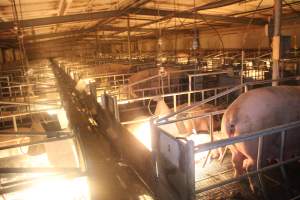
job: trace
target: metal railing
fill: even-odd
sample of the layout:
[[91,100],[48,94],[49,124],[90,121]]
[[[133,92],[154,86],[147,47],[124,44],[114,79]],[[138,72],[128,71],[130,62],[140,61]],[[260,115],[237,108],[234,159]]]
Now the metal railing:
[[[202,101],[178,110],[166,116],[156,120],[152,126],[156,127],[160,134],[165,134],[174,139],[175,140],[183,140],[188,141],[187,138],[178,137],[161,129],[162,126],[180,121],[197,119],[202,118],[209,117],[210,129],[208,132],[211,136],[211,142],[194,146],[194,142],[190,141],[184,144],[191,146],[185,149],[193,149],[190,156],[190,159],[194,159],[196,153],[203,152],[209,152],[215,149],[238,143],[256,139],[258,140],[258,153],[256,169],[255,171],[248,172],[236,178],[232,178],[200,189],[195,187],[195,173],[191,171],[186,171],[188,179],[194,179],[194,182],[186,181],[189,183],[188,188],[191,196],[195,199],[195,195],[210,190],[232,183],[251,176],[258,175],[259,184],[261,185],[264,196],[268,196],[265,190],[261,174],[263,172],[274,168],[279,167],[284,177],[286,173],[283,165],[299,160],[300,156],[289,159],[283,160],[284,150],[287,130],[300,127],[300,121],[293,122],[273,127],[252,133],[244,134],[243,135],[223,140],[213,141],[212,136],[213,130],[212,126],[213,120],[213,116],[223,114],[226,110],[221,110],[203,114],[197,116],[178,118],[174,119],[175,116],[179,114],[193,109],[199,106],[236,91],[241,91],[242,88],[246,92],[248,91],[248,87],[252,85],[260,85],[289,80],[299,80],[299,76],[275,80],[257,81],[255,82],[247,83],[234,87],[209,98],[202,100]],[[281,141],[280,146],[279,162],[275,164],[267,166],[261,166],[263,152],[262,151],[264,137],[276,134],[280,134]],[[194,161],[187,161],[187,163],[194,163]],[[194,170],[194,167],[190,166],[190,170]],[[208,157],[207,156],[204,162],[206,162]],[[152,134],[158,134],[156,131]]]
[[[223,140],[216,141],[212,143],[201,144],[194,147],[194,153],[197,153],[207,151],[234,144],[251,140],[258,139],[258,151],[257,166],[257,170],[246,173],[238,177],[234,178],[203,188],[196,190],[195,194],[214,189],[215,188],[223,186],[223,185],[232,183],[248,177],[254,175],[258,174],[260,183],[263,188],[264,186],[259,173],[278,167],[279,167],[284,171],[283,165],[299,160],[300,156],[295,157],[284,161],[283,158],[285,145],[286,135],[286,131],[295,128],[300,127],[300,121],[297,121],[286,124],[270,128],[256,132],[252,133],[243,134],[243,135]],[[265,167],[261,167],[262,158],[262,154],[263,140],[265,136],[273,135],[280,134],[281,141],[280,146],[279,162]]]
[[[184,98],[186,97],[186,102],[196,102],[196,99],[192,100],[192,96],[194,95],[198,95],[201,96],[201,100],[204,100],[206,96],[206,94],[211,93],[213,93],[214,96],[221,92],[230,88],[235,87],[233,86],[223,86],[225,87],[220,87],[210,88],[206,89],[189,91],[172,93],[156,95],[152,96],[146,96],[138,98],[135,98],[123,100],[118,100],[118,105],[123,104],[134,103],[143,102],[143,105],[145,105],[147,100],[151,100],[155,99],[160,98],[172,97],[173,101],[173,107],[174,111],[177,111],[177,102],[178,104],[177,98],[180,97],[184,97],[180,99],[184,102],[185,102]],[[228,95],[226,95],[226,102],[228,105],[229,100]],[[215,99],[214,102],[215,106],[217,103],[217,99]]]
[[[43,144],[47,144],[65,141],[70,141],[75,148],[70,150],[72,151],[76,161],[75,165],[64,167],[53,166],[39,167],[23,167],[25,163],[23,163],[19,166],[17,162],[14,162],[12,167],[0,167],[1,183],[0,195],[5,199],[5,194],[18,192],[30,188],[36,184],[39,184],[43,181],[48,181],[52,179],[57,179],[57,177],[62,177],[66,179],[73,179],[79,177],[86,176],[85,172],[86,168],[82,150],[79,145],[80,140],[74,133],[70,131],[36,132],[32,131],[26,132],[19,132],[20,126],[18,118],[25,116],[29,116],[33,114],[38,114],[47,112],[50,109],[57,109],[61,108],[61,104],[53,103],[48,98],[46,103],[13,102],[11,101],[0,101],[0,108],[1,112],[0,121],[7,120],[11,120],[13,127],[13,131],[0,131],[2,138],[6,136],[18,138],[29,138],[29,140],[23,140],[17,143],[1,143],[0,152],[7,152],[10,156],[12,155],[8,152],[13,149],[19,149],[23,152],[21,156],[26,156],[22,149],[25,147],[29,147]],[[18,91],[17,93],[25,94],[24,89],[35,84],[17,84],[9,78],[0,79],[6,82],[7,86],[1,88],[1,90],[11,90],[8,96],[13,96],[15,87]],[[33,108],[36,106],[40,106],[47,109],[32,110],[23,112],[20,112],[19,108],[26,108],[30,106]],[[43,136],[43,138],[36,138],[36,136]],[[3,111],[7,115],[1,115]],[[11,111],[12,113],[7,114],[7,111]],[[5,179],[5,183],[1,181]],[[3,157],[1,153],[1,160]],[[13,75],[19,75],[18,73]],[[31,141],[34,136],[35,138]]]
[[247,92],[250,86],[257,86],[266,84],[270,84],[274,82],[279,82],[284,81],[295,80],[299,81],[300,80],[300,76],[297,76],[293,77],[289,77],[276,80],[265,80],[259,81],[247,82],[231,88],[223,92],[219,93],[218,94],[196,103],[185,107],[164,117],[159,119],[156,123],[161,124],[161,122],[165,122],[169,120],[168,119],[182,112],[190,110],[204,104],[219,98],[227,95],[234,92],[241,91],[241,89],[244,89],[245,92]]

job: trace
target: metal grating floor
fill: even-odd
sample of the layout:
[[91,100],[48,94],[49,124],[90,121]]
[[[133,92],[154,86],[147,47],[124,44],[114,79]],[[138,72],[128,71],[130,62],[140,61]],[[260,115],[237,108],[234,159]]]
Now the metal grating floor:
[[[209,163],[203,168],[203,161],[196,163],[195,170],[195,189],[196,191],[202,188],[213,185],[222,181],[224,181],[233,178],[233,168],[231,162],[231,155],[227,153],[222,164],[218,160],[213,160]],[[200,193],[196,195],[196,199],[206,200],[225,199],[247,199],[251,200],[258,199],[258,197],[253,195],[249,189],[248,184],[247,186],[247,181],[243,181],[246,183],[239,182],[228,184],[224,186],[204,192]]]

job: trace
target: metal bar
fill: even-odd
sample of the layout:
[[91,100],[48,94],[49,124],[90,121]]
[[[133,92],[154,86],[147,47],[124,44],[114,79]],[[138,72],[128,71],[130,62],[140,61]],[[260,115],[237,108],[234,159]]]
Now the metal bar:
[[51,138],[44,140],[42,140],[34,142],[23,143],[19,144],[6,146],[0,147],[0,150],[6,150],[8,149],[21,147],[26,146],[30,146],[40,144],[51,142],[59,141],[73,138],[75,136],[71,135],[70,136],[66,136],[57,138]]
[[194,142],[192,141],[187,141],[186,145],[185,146],[185,159],[186,157],[188,162],[185,163],[186,177],[187,190],[188,194],[187,198],[190,200],[195,200],[195,172],[194,153],[193,151],[194,147]]
[[13,123],[14,131],[17,132],[18,130],[16,119],[16,116],[13,116]]
[[132,60],[131,49],[131,35],[129,34],[131,34],[130,30],[131,32],[130,27],[130,19],[128,14],[127,19],[127,32],[128,44],[128,48],[129,62],[130,66],[132,64]]
[[[215,97],[217,93],[217,89],[214,89],[214,95]],[[214,104],[216,107],[217,103],[217,97],[214,101]]]
[[239,89],[244,85],[239,85],[225,91],[225,92],[220,93],[215,96],[207,98],[208,99],[202,100],[202,101],[186,107],[182,108],[176,112],[170,114],[162,118],[158,119],[157,123],[160,124],[167,123],[165,122],[169,121],[169,118],[174,116],[178,114],[183,112],[188,111],[194,108],[209,102],[215,99],[216,98],[218,98],[230,93]]
[[218,72],[210,72],[197,74],[193,74],[187,75],[190,77],[200,77],[214,75],[227,74],[230,72],[226,71],[220,71]]
[[245,93],[248,92],[248,86],[246,84],[244,87],[244,91]]
[[148,117],[148,118],[136,120],[127,121],[125,122],[121,122],[122,125],[126,125],[138,123],[146,122],[151,120],[152,118],[153,117]]
[[50,173],[67,172],[80,172],[81,170],[80,168],[76,168],[72,167],[64,168],[46,167],[36,167],[24,168],[20,167],[22,168],[0,168],[0,174],[18,173]]
[[[71,15],[57,16],[41,18],[29,19],[25,20],[21,20],[20,23],[24,29],[26,27],[41,26],[46,25],[63,23],[75,21],[99,19],[100,18],[109,18],[119,14],[119,10],[115,10],[113,11],[105,11],[89,13],[77,14]],[[5,29],[11,29],[15,26],[13,21],[9,21],[7,22],[1,22],[0,25],[0,29],[4,30]]]
[[[189,86],[189,92],[192,91],[191,80],[192,77],[188,76]],[[188,93],[188,105],[192,104],[191,103],[191,93]],[[176,111],[175,110],[175,112],[176,112]]]
[[171,87],[169,86],[171,86],[170,73],[168,73],[167,77],[168,83],[168,87],[170,93],[171,91]]
[[[279,162],[282,162],[284,158],[285,141],[286,135],[286,131],[282,131],[281,134],[281,140],[280,149]],[[284,187],[288,194],[290,194],[289,188],[290,184],[288,179],[287,176],[284,165],[281,165],[280,168],[284,182],[285,182]]]
[[192,105],[191,106],[187,106],[183,108],[182,108],[176,112],[174,112],[162,118],[158,119],[156,123],[161,124],[163,123],[161,122],[167,122],[168,120],[168,118],[172,117],[182,112],[187,111],[204,104],[209,102],[217,98],[224,96],[233,92],[239,90],[246,85],[256,85],[281,81],[288,80],[298,80],[300,77],[300,76],[294,76],[296,77],[291,77],[274,80],[266,80],[254,82],[250,82],[239,85],[229,89],[214,96],[208,98]]
[[281,163],[279,163],[262,168],[261,169],[256,171],[248,172],[238,177],[234,178],[209,186],[203,188],[195,191],[196,195],[197,194],[223,186],[227,184],[233,183],[239,181],[248,177],[249,176],[255,175],[255,174],[264,172],[269,170],[280,166],[281,165],[288,164],[296,161],[300,159],[300,156],[297,156],[297,157],[290,159]]
[[[263,142],[263,138],[265,137],[261,136],[260,135],[258,142],[258,148],[257,163],[257,167],[256,165],[258,172],[261,168],[262,156]],[[262,174],[259,172],[257,173],[258,177],[259,183],[261,186],[262,192],[265,199],[269,199],[267,195],[267,194],[264,183],[263,184]]]
[[239,17],[235,18],[235,17],[222,16],[203,14],[195,14],[192,12],[187,11],[177,12],[158,9],[160,10],[142,8],[136,9],[133,8],[128,11],[131,12],[135,11],[136,14],[141,15],[146,15],[157,16],[161,17],[170,16],[170,15],[174,17],[189,19],[198,19],[203,20],[203,18],[204,18],[208,20],[221,21],[229,22],[230,23],[247,24],[250,22],[248,21],[253,21],[253,23],[251,24],[259,25],[263,25],[267,23],[265,20],[259,19],[251,20],[251,18],[243,17]]
[[28,112],[21,113],[17,114],[13,114],[4,116],[0,116],[0,119],[13,118],[14,116],[18,117],[16,116],[23,116],[37,113],[46,112],[53,109],[56,110],[54,109],[59,109],[62,107],[52,107],[54,108],[50,108],[46,110],[35,110]]
[[16,132],[4,131],[0,131],[0,136],[21,136],[19,135],[24,136],[42,136],[51,135],[55,136],[64,135],[71,135],[72,133],[73,132],[58,131],[53,132],[49,131],[48,133],[48,131],[44,132],[38,132],[32,131],[28,132],[20,131]]
[[[214,141],[213,134],[213,116],[211,113],[209,116],[209,128],[210,142],[213,142]],[[202,168],[204,168],[210,156],[211,152],[211,150],[209,150],[207,155],[203,163]]]
[[177,110],[177,106],[176,97],[178,96],[174,95],[173,98],[173,106],[175,113]]
[[45,104],[47,103],[26,103],[20,102],[6,101],[0,101],[0,104],[16,105],[37,105],[50,106],[48,105],[53,106],[60,106],[57,104],[53,104],[49,103]]
[[281,139],[280,152],[280,156],[279,157],[280,161],[283,161],[284,157],[284,153],[285,143],[286,131],[285,130],[281,132]]
[[[216,88],[209,88],[211,89],[206,89],[190,91],[180,92],[168,94],[164,94],[160,95],[150,96],[142,98],[136,98],[124,100],[122,100],[118,102],[119,104],[133,102],[144,100],[148,100],[159,97],[170,97],[176,95],[176,96],[189,94],[200,93],[204,91],[210,91]],[[227,86],[225,87],[218,87],[218,89],[227,89],[231,87],[235,87],[233,86]]]
[[244,66],[244,60],[245,54],[244,50],[242,50],[242,54],[240,55],[242,55],[241,62],[241,73],[240,78],[240,82],[242,85],[244,81],[243,80]]
[[160,75],[155,75],[150,77],[149,77],[145,79],[138,81],[128,85],[127,87],[131,87],[136,85],[140,83],[142,83],[149,80],[153,80],[152,79],[160,77]]
[[216,141],[213,143],[199,144],[201,145],[195,146],[195,152],[201,152],[206,151],[233,144],[240,142],[244,142],[249,140],[253,140],[256,139],[261,136],[266,136],[270,135],[275,134],[282,131],[298,127],[300,126],[300,120],[298,121],[292,122],[290,123],[277,126],[262,130],[252,133],[248,133],[244,135],[234,137],[226,139]]
[[66,173],[51,175],[39,178],[33,181],[28,181],[20,182],[17,184],[13,184],[10,186],[0,189],[0,195],[6,194],[18,191],[24,190],[33,186],[44,181],[55,179],[58,177],[62,177],[67,179],[71,179],[79,177],[85,176],[87,175],[83,172],[69,173],[66,172]]
[[199,115],[189,117],[185,117],[178,119],[170,120],[166,122],[165,122],[162,124],[158,124],[158,126],[163,126],[161,125],[169,124],[182,121],[187,120],[189,120],[197,118],[202,118],[209,117],[211,115],[215,115],[213,116],[217,115],[222,114],[227,110],[225,109],[221,110],[220,110],[208,113],[204,113]]

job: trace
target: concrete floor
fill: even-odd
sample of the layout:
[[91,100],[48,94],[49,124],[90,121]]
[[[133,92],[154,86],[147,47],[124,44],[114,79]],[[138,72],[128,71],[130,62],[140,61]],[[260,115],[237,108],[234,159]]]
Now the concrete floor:
[[91,194],[92,199],[97,200],[124,200],[131,199],[129,200],[140,199],[153,199],[146,196],[151,196],[140,180],[131,169],[119,161],[107,138],[103,136],[101,128],[90,125],[87,114],[82,111],[83,109],[77,99],[77,97],[72,95],[72,91],[74,91],[74,85],[69,77],[64,74],[59,69],[54,67],[54,72],[56,76],[58,84],[60,87],[60,92],[64,107],[69,117],[69,121],[72,126],[72,128],[80,138],[82,142],[82,149],[83,147],[86,161],[87,171]]

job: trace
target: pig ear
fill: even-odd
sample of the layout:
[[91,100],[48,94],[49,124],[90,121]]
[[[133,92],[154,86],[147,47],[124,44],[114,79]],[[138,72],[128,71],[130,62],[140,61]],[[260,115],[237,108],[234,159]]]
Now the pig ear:
[[153,101],[157,102],[165,99],[162,98],[164,97],[159,97],[161,96],[153,98]]

